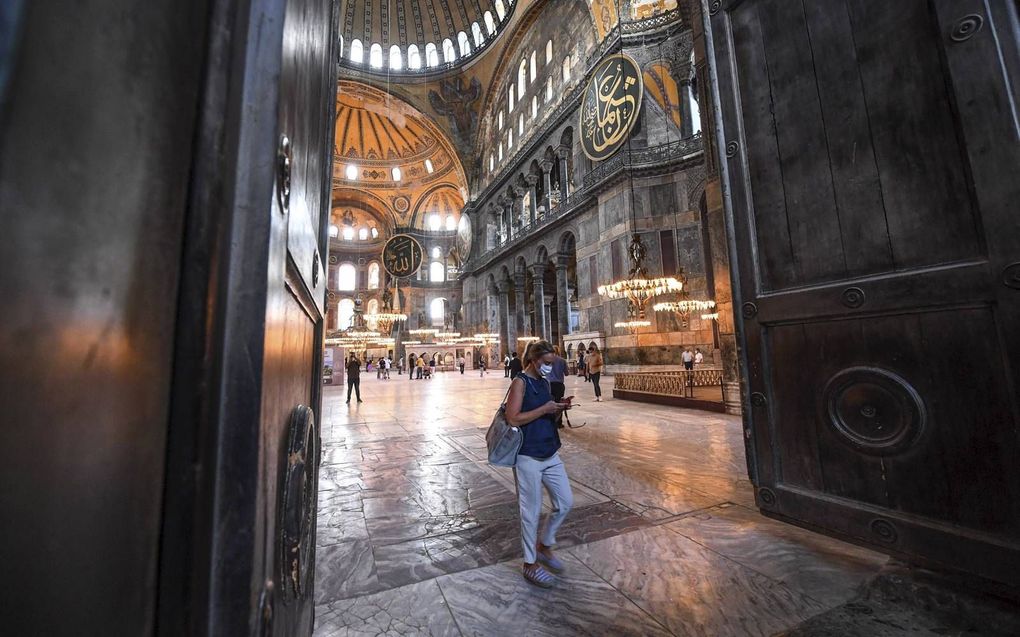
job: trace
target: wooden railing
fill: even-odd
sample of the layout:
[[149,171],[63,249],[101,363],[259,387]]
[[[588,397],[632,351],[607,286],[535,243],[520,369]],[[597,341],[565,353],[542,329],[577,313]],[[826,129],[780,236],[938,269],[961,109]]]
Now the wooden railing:
[[722,400],[722,370],[717,368],[703,368],[705,369],[664,371],[636,372],[619,372],[614,374],[614,389],[624,391],[656,395],[689,398],[695,398],[695,388],[710,387],[719,387],[719,400]]

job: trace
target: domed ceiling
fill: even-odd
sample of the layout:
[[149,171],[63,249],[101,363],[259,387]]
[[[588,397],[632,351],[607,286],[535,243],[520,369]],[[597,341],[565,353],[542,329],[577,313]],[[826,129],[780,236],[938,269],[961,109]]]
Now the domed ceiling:
[[384,225],[383,232],[393,226],[426,228],[428,212],[441,213],[442,231],[447,229],[447,216],[453,216],[452,224],[457,223],[467,194],[466,181],[460,162],[445,134],[428,118],[402,100],[370,86],[353,81],[341,80],[338,87],[334,163],[333,206],[351,206],[368,212]]
[[[368,70],[408,72],[418,70],[425,71],[440,64],[473,58],[495,40],[513,13],[518,0],[340,0],[340,31],[343,37],[341,56],[347,63],[361,64]],[[381,46],[381,62],[371,63],[371,45]],[[435,63],[430,63],[425,49],[433,44],[437,52]],[[400,51],[399,64],[391,64],[390,52],[393,45]],[[452,61],[445,55],[443,44],[448,39],[454,48]],[[412,45],[418,53],[420,62],[415,69],[409,54]],[[360,48],[360,54],[351,48],[356,39]],[[466,47],[460,43],[466,39]]]

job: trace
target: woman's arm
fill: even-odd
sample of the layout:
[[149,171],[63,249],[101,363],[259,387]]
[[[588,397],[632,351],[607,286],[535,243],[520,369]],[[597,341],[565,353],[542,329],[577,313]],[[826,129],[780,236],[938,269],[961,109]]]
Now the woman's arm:
[[525,380],[518,377],[512,381],[505,408],[505,416],[508,423],[513,426],[524,426],[544,415],[555,413],[564,409],[565,405],[550,401],[535,409],[524,412],[520,412],[523,402]]

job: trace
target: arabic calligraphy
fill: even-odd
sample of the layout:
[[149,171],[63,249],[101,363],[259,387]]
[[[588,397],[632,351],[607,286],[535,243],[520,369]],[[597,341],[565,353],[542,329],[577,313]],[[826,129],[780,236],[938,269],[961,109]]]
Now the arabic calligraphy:
[[605,159],[611,155],[625,142],[639,115],[643,90],[642,75],[635,61],[624,53],[605,58],[596,68],[586,89],[581,105],[580,128],[582,148],[588,157],[597,161]]
[[384,247],[382,256],[384,267],[389,274],[396,278],[411,276],[419,270],[423,261],[423,250],[420,244],[414,237],[404,234],[394,236],[387,241]]

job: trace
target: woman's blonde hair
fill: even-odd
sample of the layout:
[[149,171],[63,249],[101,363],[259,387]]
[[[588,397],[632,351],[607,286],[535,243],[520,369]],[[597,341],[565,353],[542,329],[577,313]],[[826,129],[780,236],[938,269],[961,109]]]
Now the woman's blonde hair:
[[528,345],[524,355],[523,363],[526,367],[534,360],[549,353],[555,353],[554,347],[549,341],[541,340]]

